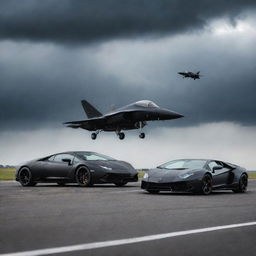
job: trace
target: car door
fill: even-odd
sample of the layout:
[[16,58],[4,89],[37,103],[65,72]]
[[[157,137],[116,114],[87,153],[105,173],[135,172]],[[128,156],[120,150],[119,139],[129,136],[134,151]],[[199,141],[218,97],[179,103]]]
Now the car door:
[[[72,165],[74,157],[74,156],[70,154],[57,154],[52,160],[48,162],[47,170],[46,171],[47,173],[47,177],[52,177],[50,178],[57,177],[68,177],[69,174],[72,169]],[[70,161],[70,165],[68,162],[64,162],[63,159],[69,159]]]
[[[229,175],[230,173],[230,169],[224,166],[222,162],[218,161],[210,161],[208,164],[209,167],[212,173],[213,181],[213,186],[225,186],[228,182]],[[218,170],[213,170],[214,165],[215,166],[222,166],[222,168]]]

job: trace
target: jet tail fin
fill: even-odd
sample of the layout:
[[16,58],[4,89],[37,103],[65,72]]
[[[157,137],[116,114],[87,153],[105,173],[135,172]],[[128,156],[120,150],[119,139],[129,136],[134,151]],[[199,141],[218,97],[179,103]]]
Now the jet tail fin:
[[197,73],[199,76],[200,72],[200,71],[198,71]]
[[94,107],[88,102],[86,100],[82,100],[81,103],[86,114],[88,118],[90,118],[99,117],[103,115]]

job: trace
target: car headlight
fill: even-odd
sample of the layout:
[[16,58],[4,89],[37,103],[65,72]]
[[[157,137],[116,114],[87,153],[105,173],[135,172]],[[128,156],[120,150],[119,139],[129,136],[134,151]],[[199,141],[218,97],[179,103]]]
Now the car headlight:
[[187,173],[179,175],[180,178],[185,179],[195,174],[193,173]]
[[149,177],[148,173],[145,173],[143,177],[143,179],[147,179]]
[[108,170],[112,170],[112,168],[110,167],[100,165],[101,168]]

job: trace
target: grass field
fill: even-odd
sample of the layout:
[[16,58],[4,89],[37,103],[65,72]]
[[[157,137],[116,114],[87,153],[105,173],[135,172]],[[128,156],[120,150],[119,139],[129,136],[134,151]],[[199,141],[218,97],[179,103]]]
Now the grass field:
[[256,172],[252,172],[254,173],[249,173],[249,178],[252,179],[256,179]]
[[15,178],[15,168],[0,168],[0,181],[9,180],[14,180]]
[[[0,181],[4,181],[13,180],[15,179],[15,168],[0,168]],[[252,179],[256,179],[256,172],[252,173],[249,173],[249,178]],[[138,175],[139,179],[143,179],[142,178],[145,172],[143,171],[138,171]]]

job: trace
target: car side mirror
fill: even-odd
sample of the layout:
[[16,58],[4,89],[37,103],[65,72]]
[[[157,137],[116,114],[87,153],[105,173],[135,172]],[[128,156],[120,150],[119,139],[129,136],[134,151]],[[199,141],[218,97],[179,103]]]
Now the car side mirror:
[[222,166],[218,165],[216,167],[215,165],[212,169],[213,174],[216,170],[219,170],[223,168]]
[[71,159],[65,158],[63,159],[62,160],[62,161],[68,163],[68,165],[71,165]]

